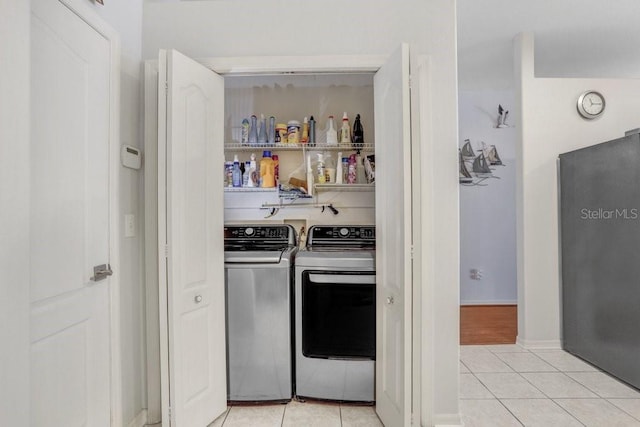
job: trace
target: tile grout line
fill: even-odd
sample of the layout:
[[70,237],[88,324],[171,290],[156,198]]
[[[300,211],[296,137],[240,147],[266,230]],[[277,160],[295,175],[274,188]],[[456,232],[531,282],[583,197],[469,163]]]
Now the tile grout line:
[[291,401],[287,403],[284,406],[283,415],[282,413],[281,427],[284,427],[284,422],[286,414],[287,408],[289,404]]
[[[632,418],[635,420],[640,421],[640,418],[637,417],[632,414],[626,410],[620,407],[614,403],[609,400],[612,399],[624,399],[626,398],[605,398],[604,400],[605,400],[615,407],[619,409],[623,412],[627,414]],[[627,398],[626,399],[631,400],[637,400],[639,399],[633,398]]]

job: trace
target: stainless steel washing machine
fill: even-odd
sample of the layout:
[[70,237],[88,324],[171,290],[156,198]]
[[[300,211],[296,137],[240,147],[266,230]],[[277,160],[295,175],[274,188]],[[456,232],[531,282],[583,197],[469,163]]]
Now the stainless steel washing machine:
[[224,228],[226,312],[228,400],[244,402],[265,401],[289,401],[293,396],[292,329],[292,314],[293,263],[297,251],[295,230],[289,225],[254,225],[234,226],[228,225]]
[[313,226],[308,231],[307,250],[297,253],[295,265],[295,327],[296,395],[300,397],[341,401],[373,402],[375,398],[374,386],[376,341],[375,277],[375,226]]

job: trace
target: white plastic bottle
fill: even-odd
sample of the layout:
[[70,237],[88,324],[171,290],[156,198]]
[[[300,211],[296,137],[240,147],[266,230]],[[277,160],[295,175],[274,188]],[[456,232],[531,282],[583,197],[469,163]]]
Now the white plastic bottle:
[[338,141],[337,132],[335,128],[334,122],[334,118],[333,116],[329,116],[328,123],[328,128],[326,134],[326,144],[329,146],[336,146],[338,145]]
[[342,120],[342,126],[340,132],[340,145],[347,147],[351,145],[351,131],[348,117],[346,112],[344,112]]
[[336,166],[336,171],[335,184],[341,184],[343,183],[342,176],[343,178],[342,161],[342,152],[338,152],[338,158]]
[[307,188],[307,192],[309,195],[313,195],[314,178],[312,169],[311,168],[311,155],[307,155],[307,170],[306,174]]

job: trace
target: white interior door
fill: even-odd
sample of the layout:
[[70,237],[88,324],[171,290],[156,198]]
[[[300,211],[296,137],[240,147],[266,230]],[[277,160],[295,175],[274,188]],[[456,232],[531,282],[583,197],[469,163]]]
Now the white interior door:
[[377,291],[376,388],[376,411],[386,427],[410,426],[411,421],[411,307],[412,285],[411,264],[412,229],[411,212],[411,153],[409,63],[409,46],[404,44],[388,60],[374,76],[374,86],[376,150],[376,266]]
[[110,426],[110,377],[109,278],[92,282],[93,266],[109,263],[109,182],[110,42],[59,1],[49,0],[32,0],[31,31],[31,227],[30,329],[31,351],[31,426]]
[[224,79],[217,74],[174,50],[160,51],[159,75],[158,184],[160,265],[161,346],[163,425],[182,427],[205,427],[226,409],[226,375],[223,228],[223,141]]

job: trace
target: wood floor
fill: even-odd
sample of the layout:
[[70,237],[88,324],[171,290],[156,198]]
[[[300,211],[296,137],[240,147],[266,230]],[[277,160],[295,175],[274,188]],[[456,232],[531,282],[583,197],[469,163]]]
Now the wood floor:
[[467,305],[460,307],[460,345],[483,344],[515,344],[517,332],[517,305]]

